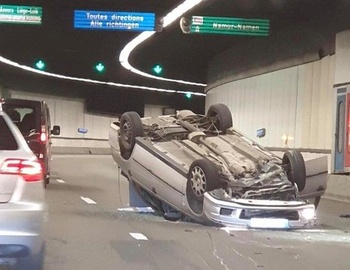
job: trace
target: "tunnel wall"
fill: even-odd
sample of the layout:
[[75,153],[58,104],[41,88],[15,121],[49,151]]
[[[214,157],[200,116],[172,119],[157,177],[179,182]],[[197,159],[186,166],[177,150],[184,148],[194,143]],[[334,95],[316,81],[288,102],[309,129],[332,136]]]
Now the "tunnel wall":
[[333,110],[334,102],[333,88],[335,56],[325,56],[320,60],[284,69],[223,84],[208,91],[206,99],[206,110],[213,103],[225,103],[230,107],[234,120],[234,126],[251,138],[256,137],[256,130],[260,128],[267,128],[267,136],[258,140],[261,144],[271,147],[289,147],[296,148],[330,150],[332,141]]

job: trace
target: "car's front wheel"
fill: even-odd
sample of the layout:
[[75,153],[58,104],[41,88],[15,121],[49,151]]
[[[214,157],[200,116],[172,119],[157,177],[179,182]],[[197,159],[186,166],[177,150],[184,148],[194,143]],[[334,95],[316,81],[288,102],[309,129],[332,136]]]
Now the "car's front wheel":
[[219,173],[214,163],[207,159],[200,159],[194,161],[191,165],[187,177],[187,181],[186,194],[189,205],[194,212],[199,215],[203,213],[203,205],[204,193],[216,189],[220,187],[219,177]]

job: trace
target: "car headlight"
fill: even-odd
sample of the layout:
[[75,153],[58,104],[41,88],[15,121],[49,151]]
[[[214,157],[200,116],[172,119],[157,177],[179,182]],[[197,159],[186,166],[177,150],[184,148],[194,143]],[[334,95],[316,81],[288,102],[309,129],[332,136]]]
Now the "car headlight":
[[302,213],[301,214],[304,219],[309,220],[314,219],[315,217],[315,209],[313,208],[309,208],[302,210]]

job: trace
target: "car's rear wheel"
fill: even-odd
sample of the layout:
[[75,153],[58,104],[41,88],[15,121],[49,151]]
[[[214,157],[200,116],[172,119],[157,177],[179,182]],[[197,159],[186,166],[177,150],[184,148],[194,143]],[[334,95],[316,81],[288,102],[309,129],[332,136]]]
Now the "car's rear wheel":
[[207,117],[213,118],[213,124],[210,128],[210,130],[216,130],[221,131],[225,134],[227,129],[232,127],[233,123],[232,116],[230,109],[224,104],[218,103],[220,104],[215,104],[210,106],[207,113]]
[[49,173],[47,168],[46,171],[48,173],[45,174],[44,183],[44,188],[46,189],[48,184],[50,183],[50,171]]
[[50,175],[47,175],[45,181],[46,185],[45,183],[45,189],[47,186],[50,182]]
[[120,121],[120,141],[119,139],[120,148],[123,158],[125,155],[128,159],[134,147],[136,141],[136,137],[143,136],[143,127],[141,119],[138,113],[134,112],[126,112],[121,116]]
[[287,174],[288,178],[292,183],[297,185],[299,191],[303,191],[305,187],[306,183],[306,172],[305,163],[303,157],[299,151],[295,150],[288,150],[288,151],[284,153],[282,160],[282,164],[284,167]]
[[191,165],[187,177],[187,183],[186,194],[189,205],[191,207],[192,211],[199,215],[203,213],[203,205],[204,193],[216,189],[220,187],[219,177],[219,173],[214,163],[207,159],[200,159],[194,161]]

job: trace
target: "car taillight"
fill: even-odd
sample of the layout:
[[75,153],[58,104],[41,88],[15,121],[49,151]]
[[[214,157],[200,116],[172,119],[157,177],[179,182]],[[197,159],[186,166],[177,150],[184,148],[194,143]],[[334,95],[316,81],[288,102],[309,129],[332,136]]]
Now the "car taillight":
[[43,143],[45,143],[47,139],[46,130],[45,125],[42,125],[41,128],[40,141]]
[[47,138],[46,133],[42,132],[40,135],[40,141],[44,143],[45,143]]
[[7,159],[1,164],[0,169],[0,174],[4,174],[17,175],[22,176],[24,180],[28,182],[39,181],[43,179],[43,172],[42,167],[38,160],[18,159]]

